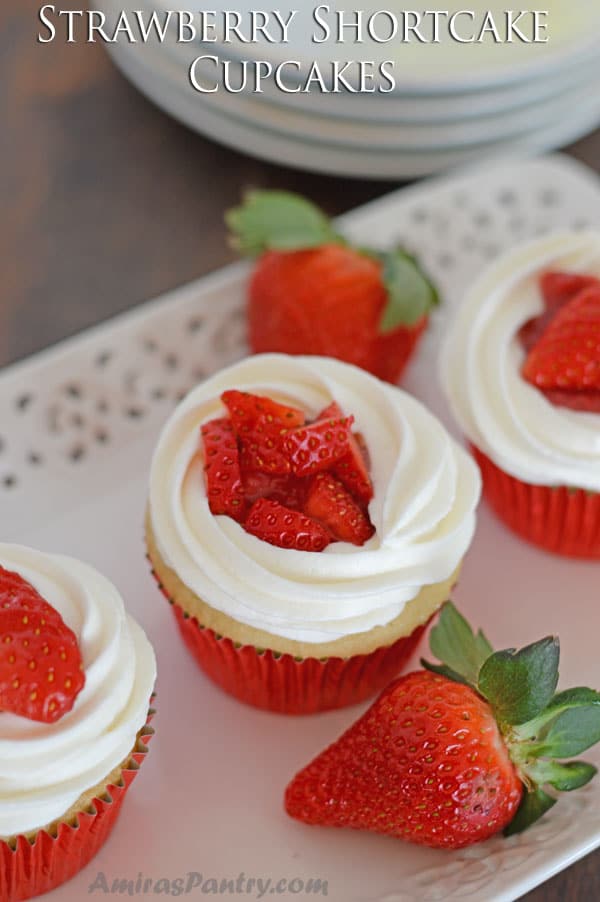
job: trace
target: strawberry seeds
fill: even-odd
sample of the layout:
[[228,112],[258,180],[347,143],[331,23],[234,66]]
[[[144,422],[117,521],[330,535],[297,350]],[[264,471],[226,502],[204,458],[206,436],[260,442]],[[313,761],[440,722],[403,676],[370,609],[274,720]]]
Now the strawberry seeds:
[[354,418],[346,415],[334,401],[311,422],[301,410],[280,404],[271,399],[231,389],[221,396],[229,415],[203,423],[201,430],[207,498],[212,514],[228,516],[240,523],[247,533],[278,547],[319,553],[332,542],[341,541],[362,546],[375,532],[366,509],[374,494],[368,470],[368,456],[361,436],[352,432]]

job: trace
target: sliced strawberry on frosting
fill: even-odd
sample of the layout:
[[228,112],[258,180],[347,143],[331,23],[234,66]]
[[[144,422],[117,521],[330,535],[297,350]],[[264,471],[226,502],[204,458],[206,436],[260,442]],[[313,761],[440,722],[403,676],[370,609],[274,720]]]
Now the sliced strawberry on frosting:
[[585,288],[560,309],[528,354],[523,369],[523,377],[544,392],[560,393],[554,397],[568,402],[572,394],[576,396],[577,409],[590,409],[586,404],[585,398],[595,405],[600,388],[600,284]]
[[306,514],[323,524],[337,540],[358,545],[362,545],[371,538],[375,531],[373,526],[366,515],[341,482],[329,473],[320,473],[313,477],[308,492],[304,510]]
[[[364,505],[368,505],[373,496],[373,488],[368,469],[368,452],[362,435],[351,433],[349,439],[349,452],[331,467],[332,474],[337,477],[350,492],[357,501]],[[326,419],[341,420],[344,414],[337,402],[333,402],[318,415],[317,420]]]
[[235,390],[228,390],[221,395],[221,399],[229,410],[233,426],[236,433],[240,438],[255,431],[255,427],[259,423],[277,430],[293,428],[305,424],[305,414],[299,409],[281,404],[269,398]]
[[545,309],[542,314],[526,323],[520,331],[520,340],[526,351],[530,351],[539,340],[558,312],[564,306],[583,290],[592,287],[600,287],[600,280],[591,276],[554,271],[549,271],[540,277],[540,289],[543,297]]
[[240,447],[249,467],[262,473],[277,475],[286,475],[292,472],[291,462],[283,447],[283,441],[287,431],[269,421],[265,418],[260,418],[253,426],[251,430],[240,435]]
[[[351,430],[354,418],[345,414],[336,402],[329,404],[313,422],[307,423],[304,412],[264,397],[230,389],[220,396],[230,415],[205,424],[202,428],[208,501],[212,512],[228,514],[238,520],[248,532],[278,547],[315,551],[323,550],[334,539],[362,544],[375,532],[365,511],[374,491],[368,472],[368,452],[361,436],[355,436]],[[315,474],[328,475],[328,482],[317,486],[314,480]],[[317,513],[313,518],[307,504],[312,505]]]
[[202,425],[201,430],[205,463],[205,479],[208,502],[211,512],[216,515],[227,515],[241,522],[245,518],[246,505],[240,471],[238,444],[230,419],[225,417],[212,420]]
[[291,471],[297,476],[307,476],[328,469],[350,452],[352,417],[343,417],[338,419],[323,419],[308,425],[291,430],[283,437],[283,449],[291,464]]
[[85,683],[82,658],[75,634],[64,622],[58,611],[51,607],[30,584],[18,575],[0,567],[0,710],[43,723],[54,723],[71,710]]
[[264,541],[277,547],[312,552],[321,552],[331,541],[331,537],[327,530],[319,523],[300,512],[289,509],[275,501],[263,498],[256,501],[249,512],[245,525],[245,530],[249,533]]
[[243,446],[240,455],[240,466],[245,498],[248,503],[252,504],[260,498],[269,498],[277,501],[290,508],[300,510],[303,505],[306,488],[305,482],[290,474],[265,473],[255,468],[253,458]]

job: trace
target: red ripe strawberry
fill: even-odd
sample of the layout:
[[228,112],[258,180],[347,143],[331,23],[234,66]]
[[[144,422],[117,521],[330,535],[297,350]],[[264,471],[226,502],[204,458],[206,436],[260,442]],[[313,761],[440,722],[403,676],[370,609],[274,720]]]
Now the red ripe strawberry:
[[577,393],[584,392],[596,393],[600,391],[600,285],[587,288],[580,292],[559,310],[529,353],[523,368],[523,377],[542,390],[557,390]]
[[304,512],[324,525],[337,540],[351,543],[357,545],[362,545],[371,538],[375,531],[371,522],[340,481],[329,473],[319,473],[311,481],[304,507]]
[[[368,460],[365,454],[366,450],[366,445],[362,436],[351,434],[349,441],[349,452],[335,464],[331,468],[332,474],[337,477],[350,492],[354,499],[366,506],[373,497],[373,488],[368,471]],[[344,415],[337,402],[333,402],[318,415],[317,420],[328,419],[341,419]]]
[[201,430],[205,463],[205,477],[207,497],[211,512],[216,515],[227,515],[241,522],[245,518],[246,507],[240,469],[238,446],[231,422],[228,418],[218,418],[210,421],[202,425]]
[[0,709],[39,722],[54,723],[71,710],[85,682],[81,654],[74,633],[67,627],[59,613],[46,602],[33,587],[18,575],[0,567]]
[[600,740],[600,693],[584,687],[557,693],[559,642],[550,636],[517,652],[513,649],[494,653],[483,633],[475,633],[451,604],[447,602],[431,635],[432,650],[446,662],[399,678],[386,689],[369,710],[334,743],[294,778],[284,796],[288,814],[306,823],[370,830],[433,847],[453,849],[479,842],[502,830],[507,834],[521,832],[551,808],[557,799],[550,792],[577,789],[594,777],[597,768],[585,762],[554,760],[575,756]]
[[306,492],[305,480],[301,480],[291,475],[269,474],[258,471],[252,465],[251,457],[249,459],[243,449],[240,457],[241,465],[241,471],[245,497],[248,503],[252,504],[260,498],[267,498],[277,501],[287,507],[297,510],[301,510],[303,506]]
[[292,510],[275,501],[263,498],[256,501],[249,512],[245,525],[245,531],[270,544],[283,548],[311,552],[321,552],[331,541],[331,537],[325,528],[307,516],[297,511]]
[[298,775],[287,790],[285,800],[287,813],[307,823],[372,830],[426,845],[455,848],[486,838],[503,829],[512,819],[521,801],[522,785],[512,763],[489,705],[468,686],[457,684],[444,677],[421,670],[394,681],[356,724]]
[[301,410],[277,403],[269,398],[229,389],[221,395],[222,400],[229,410],[234,431],[242,443],[242,447],[248,468],[264,473],[285,475],[290,472],[290,462],[281,449],[281,439],[288,429],[303,425],[305,421],[305,415]]
[[350,430],[354,417],[346,417],[336,420],[320,420],[310,425],[291,430],[283,437],[282,448],[291,466],[291,471],[297,476],[307,476],[328,469],[347,455],[350,450],[351,434]]
[[305,421],[305,415],[301,410],[280,404],[269,398],[255,395],[235,390],[228,390],[222,394],[221,399],[229,410],[233,427],[237,435],[241,438],[254,431],[258,423],[280,429],[287,429],[303,425]]
[[525,324],[521,330],[520,335],[521,342],[527,351],[531,350],[538,341],[559,310],[583,290],[590,287],[600,287],[600,280],[590,276],[568,273],[550,271],[542,275],[540,282],[540,288],[543,296],[545,308],[544,313]]
[[380,253],[351,247],[336,234],[326,216],[304,199],[286,192],[262,191],[252,193],[241,207],[229,213],[227,221],[241,250],[249,255],[260,256],[250,283],[248,311],[250,344],[254,352],[279,351],[294,354],[318,354],[338,358],[362,367],[392,382],[398,379],[426,323],[429,311],[438,301],[437,293],[420,269],[416,260],[401,249]]

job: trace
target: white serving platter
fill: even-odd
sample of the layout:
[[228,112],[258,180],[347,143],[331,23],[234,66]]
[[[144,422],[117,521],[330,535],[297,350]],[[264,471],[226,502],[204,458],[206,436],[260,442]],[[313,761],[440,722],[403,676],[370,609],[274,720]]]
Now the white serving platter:
[[[273,889],[279,880],[327,880],[327,898],[339,902],[431,902],[449,899],[508,902],[600,845],[600,780],[562,799],[542,821],[521,837],[495,840],[454,853],[423,849],[375,835],[306,827],[287,818],[281,805],[284,788],[295,772],[353,721],[362,708],[300,718],[266,714],[238,704],[208,682],[180,643],[170,611],[150,577],[144,555],[142,525],[149,461],[158,432],[174,403],[196,380],[245,354],[243,300],[248,267],[244,263],[221,270],[0,373],[0,539],[76,555],[91,562],[113,579],[156,646],[159,665],[156,736],[111,840],[86,870],[47,898],[56,902],[82,902],[88,891],[100,871],[110,884],[115,879],[174,880],[196,871],[206,880],[270,879]],[[517,242],[557,227],[600,226],[600,183],[596,176],[565,157],[507,163],[402,190],[341,218],[340,225],[349,236],[385,246],[400,240],[417,252],[440,285],[444,299],[404,384],[454,429],[436,379],[439,342],[465,289],[488,261]],[[483,626],[497,647],[524,644],[550,632],[562,639],[561,685],[600,685],[600,665],[597,654],[599,565],[559,559],[532,548],[508,533],[482,504],[475,540],[454,599],[474,622]],[[306,892],[286,891],[276,898],[306,898]],[[205,898],[197,888],[188,897]],[[227,890],[219,898],[239,898]]]

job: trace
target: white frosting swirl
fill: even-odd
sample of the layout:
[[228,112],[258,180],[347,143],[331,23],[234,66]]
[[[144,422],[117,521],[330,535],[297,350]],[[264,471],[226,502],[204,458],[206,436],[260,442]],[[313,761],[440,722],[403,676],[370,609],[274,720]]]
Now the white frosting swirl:
[[500,467],[512,476],[531,484],[558,485],[600,491],[600,414],[577,411],[554,405],[536,388],[522,378],[521,373],[525,352],[518,338],[518,332],[524,323],[543,312],[544,306],[538,279],[544,271],[557,270],[600,277],[600,232],[560,232],[523,246],[504,256],[485,272],[466,297],[447,337],[442,356],[441,379],[455,414],[466,435]]
[[21,575],[58,611],[77,637],[83,661],[86,682],[71,711],[54,724],[38,723],[6,712],[0,713],[0,836],[8,837],[40,828],[63,816],[84,792],[94,787],[125,759],[134,746],[137,734],[147,719],[148,707],[156,676],[156,665],[153,650],[141,628],[127,615],[121,596],[110,582],[89,566],[67,557],[42,553],[21,546],[0,544],[0,565]]
[[[153,460],[150,491],[151,522],[160,554],[187,587],[210,605],[241,622],[279,636],[305,642],[326,642],[391,622],[423,586],[449,579],[472,541],[480,486],[478,471],[466,453],[456,445],[438,421],[416,399],[350,365],[331,359],[270,354],[251,357],[221,372],[200,385],[179,405],[162,432]],[[334,399],[357,419],[355,428],[363,434],[369,447],[374,494],[369,510],[377,534],[361,548],[345,543],[333,543],[322,554],[277,548],[249,534],[232,518],[211,515],[205,493],[199,427],[203,422],[226,413],[219,396],[230,387],[265,395],[301,408],[313,417]]]

